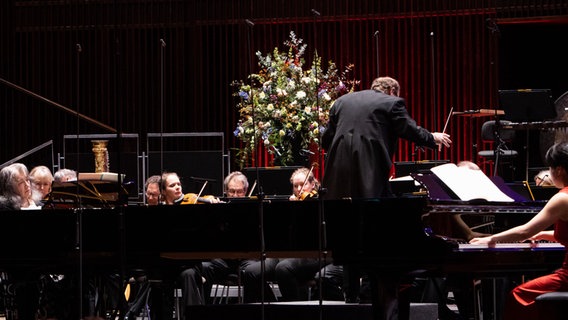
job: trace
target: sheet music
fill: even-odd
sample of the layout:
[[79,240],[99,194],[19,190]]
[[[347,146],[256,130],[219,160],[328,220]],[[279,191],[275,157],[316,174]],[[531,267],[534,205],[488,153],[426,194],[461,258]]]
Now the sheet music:
[[448,163],[431,168],[431,170],[441,180],[462,200],[466,201],[474,199],[484,199],[488,201],[507,202],[514,202],[514,200],[503,192],[480,170],[474,170],[464,167],[459,167],[452,163]]

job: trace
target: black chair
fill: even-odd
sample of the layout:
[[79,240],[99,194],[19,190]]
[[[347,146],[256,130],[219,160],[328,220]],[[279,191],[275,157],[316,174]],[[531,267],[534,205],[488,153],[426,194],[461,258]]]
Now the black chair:
[[535,302],[539,311],[539,315],[544,319],[551,320],[555,320],[566,319],[568,312],[568,292],[548,292],[550,293],[545,293],[537,297]]
[[509,168],[514,171],[513,159],[518,158],[518,152],[509,148],[509,146],[515,138],[515,130],[506,127],[512,123],[507,120],[490,120],[483,123],[481,130],[481,138],[484,145],[492,143],[493,148],[489,150],[482,150],[478,152],[478,157],[482,160],[481,164],[493,163],[494,169],[493,175],[496,176],[498,173],[498,169],[505,163],[509,164]]

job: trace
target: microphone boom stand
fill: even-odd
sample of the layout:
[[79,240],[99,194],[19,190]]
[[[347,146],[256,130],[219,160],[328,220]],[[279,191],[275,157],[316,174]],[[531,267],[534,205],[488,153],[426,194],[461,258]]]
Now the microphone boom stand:
[[249,98],[251,102],[251,114],[254,131],[253,132],[253,138],[255,154],[255,165],[256,183],[258,190],[257,196],[258,200],[259,231],[260,247],[261,279],[261,283],[260,287],[261,293],[261,320],[265,320],[265,280],[266,258],[266,249],[264,231],[264,208],[263,204],[264,200],[264,194],[260,178],[259,170],[260,154],[259,150],[260,144],[260,139],[256,132],[257,131],[256,122],[254,102],[253,80],[252,76],[253,64],[253,56],[252,43],[254,22],[248,19],[245,19],[245,23],[249,26],[247,35],[249,62],[249,81],[250,89]]
[[[324,262],[327,257],[326,225],[323,195],[326,193],[320,182],[318,193],[318,238],[318,269],[320,273],[323,268],[324,270]],[[320,274],[318,280],[319,294],[318,298],[319,310],[319,319],[323,320],[323,277],[326,275]],[[316,97],[316,107],[319,120],[320,104],[318,82],[318,66],[321,67],[321,64],[316,63],[319,61],[314,61],[315,68],[314,73],[316,79],[314,88]],[[322,15],[316,10],[312,8],[313,18],[314,45],[317,45],[317,18]],[[322,147],[321,145],[321,137],[318,141],[318,146],[317,157],[319,163],[321,160]],[[323,175],[322,165],[318,165],[318,175],[321,179]],[[314,48],[314,59],[318,59],[317,50]]]

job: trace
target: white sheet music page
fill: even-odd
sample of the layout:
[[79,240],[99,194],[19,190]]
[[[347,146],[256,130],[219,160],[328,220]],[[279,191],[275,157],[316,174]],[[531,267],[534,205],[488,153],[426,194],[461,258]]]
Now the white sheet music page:
[[431,168],[431,171],[439,178],[462,200],[466,201],[474,199],[484,199],[488,201],[507,202],[512,202],[515,201],[503,192],[486,176],[482,170],[474,170],[464,167],[459,167],[452,163],[448,163]]

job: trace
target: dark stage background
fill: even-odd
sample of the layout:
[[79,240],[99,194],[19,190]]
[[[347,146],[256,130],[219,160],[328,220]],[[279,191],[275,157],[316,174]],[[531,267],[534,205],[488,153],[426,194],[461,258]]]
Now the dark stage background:
[[[17,160],[29,165],[48,164],[55,169],[71,162],[78,170],[88,171],[91,164],[64,159],[89,152],[84,149],[69,155],[64,154],[64,136],[121,133],[139,135],[138,164],[118,159],[111,164],[111,171],[123,172],[137,166],[141,177],[162,170],[181,170],[205,161],[216,167],[187,173],[219,179],[230,170],[238,169],[234,157],[240,143],[233,135],[238,117],[231,81],[245,79],[251,70],[250,51],[270,52],[276,47],[281,48],[292,30],[307,44],[307,66],[316,49],[323,61],[333,60],[341,70],[351,62],[355,65],[353,77],[361,81],[360,89],[367,88],[377,75],[391,75],[399,80],[411,114],[419,124],[433,131],[441,131],[451,108],[458,111],[498,107],[498,89],[549,88],[555,100],[568,90],[567,61],[560,49],[568,29],[568,5],[564,0],[405,1],[338,0],[328,1],[302,0],[278,1],[252,0],[230,1],[225,0],[23,1],[7,0],[0,2],[0,164]],[[447,129],[454,141],[454,146],[441,152],[415,151],[413,144],[402,142],[394,161],[439,160],[476,160],[476,151],[492,146],[479,140],[481,124],[488,119],[453,116]],[[195,139],[191,142],[168,140],[156,148],[155,133],[190,133]],[[246,166],[271,166],[271,159],[264,151],[257,162]],[[213,145],[207,141],[211,133],[222,134],[221,155],[218,142]],[[170,157],[181,156],[182,161],[156,159],[158,149]],[[539,166],[540,153],[534,149],[531,166]],[[211,154],[211,158],[191,159],[191,153]],[[185,192],[199,192],[191,187],[186,187]],[[252,71],[258,70],[254,56]],[[148,154],[155,159],[148,166]],[[246,37],[252,33],[250,48]],[[493,169],[488,165],[485,169],[489,175]],[[525,170],[519,162],[517,172]]]

